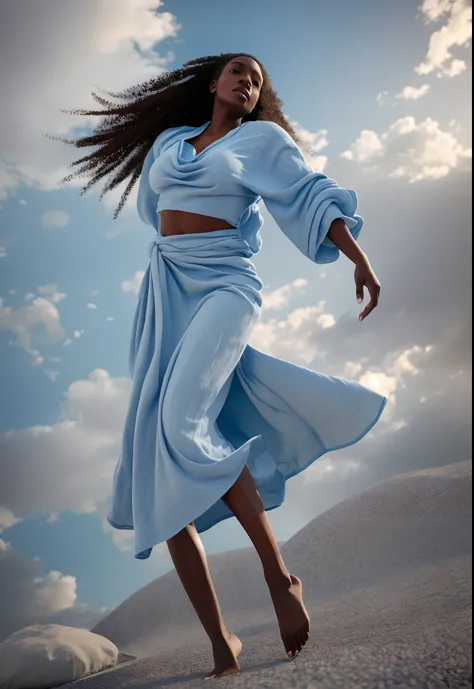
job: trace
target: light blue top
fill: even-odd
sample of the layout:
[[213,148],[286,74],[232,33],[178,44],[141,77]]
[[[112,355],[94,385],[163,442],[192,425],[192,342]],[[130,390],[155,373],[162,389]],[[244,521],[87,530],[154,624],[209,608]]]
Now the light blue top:
[[197,154],[192,145],[186,141],[200,135],[211,121],[197,127],[183,126],[166,129],[159,135],[145,158],[139,185],[137,207],[140,218],[159,232],[159,212],[166,209],[186,211],[223,219],[238,229],[253,253],[258,253],[262,243],[260,232],[263,222],[258,203],[262,199],[267,209],[283,232],[303,254],[316,263],[331,263],[339,258],[339,250],[327,236],[331,224],[335,218],[343,218],[354,239],[358,239],[364,220],[356,214],[358,199],[355,191],[340,188],[335,181],[320,172],[314,172],[305,161],[300,149],[286,131],[276,123],[259,120],[244,122]]

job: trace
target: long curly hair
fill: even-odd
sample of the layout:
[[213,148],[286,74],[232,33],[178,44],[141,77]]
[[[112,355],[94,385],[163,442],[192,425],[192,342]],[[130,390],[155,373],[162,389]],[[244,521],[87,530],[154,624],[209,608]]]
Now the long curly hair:
[[92,97],[105,109],[101,110],[60,110],[65,113],[102,117],[90,136],[84,136],[74,140],[49,135],[45,136],[80,148],[98,146],[95,151],[71,163],[68,167],[80,166],[76,171],[66,176],[61,183],[65,183],[79,176],[91,177],[89,181],[79,194],[82,195],[103,177],[109,176],[100,195],[100,199],[126,179],[130,178],[127,186],[114,213],[115,220],[141,173],[145,156],[160,133],[168,128],[180,126],[198,126],[212,119],[214,95],[210,93],[208,87],[211,81],[218,80],[227,63],[239,56],[246,56],[255,60],[261,68],[263,79],[259,100],[251,113],[241,121],[262,120],[275,122],[285,130],[298,145],[302,143],[282,112],[282,102],[272,87],[267,71],[257,58],[247,53],[220,53],[222,54],[197,58],[187,62],[180,68],[163,74],[118,93],[105,92],[113,98],[131,101],[125,104],[116,104],[93,92]]

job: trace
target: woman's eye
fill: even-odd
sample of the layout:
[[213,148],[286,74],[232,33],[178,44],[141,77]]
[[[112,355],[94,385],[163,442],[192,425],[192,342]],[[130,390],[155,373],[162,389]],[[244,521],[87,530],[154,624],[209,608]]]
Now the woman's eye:
[[[236,71],[235,72],[239,73],[239,70],[235,68],[230,68],[230,72]],[[253,84],[258,87],[259,87],[259,83],[256,81],[254,81]]]

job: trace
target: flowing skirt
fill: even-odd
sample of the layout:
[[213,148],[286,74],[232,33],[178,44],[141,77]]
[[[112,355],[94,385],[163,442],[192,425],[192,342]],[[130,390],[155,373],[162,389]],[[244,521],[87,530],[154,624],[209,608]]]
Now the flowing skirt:
[[262,284],[251,261],[252,252],[236,228],[203,233],[166,236],[157,234],[151,249],[150,262],[141,285],[132,331],[129,362],[133,384],[123,435],[121,454],[115,468],[107,520],[116,529],[134,529],[136,559],[148,559],[154,546],[172,537],[194,520],[198,533],[233,515],[221,499],[248,465],[266,510],[274,509],[284,502],[286,480],[301,472],[323,454],[354,444],[364,437],[379,419],[387,399],[354,381],[328,376],[263,353],[247,344],[260,315]]

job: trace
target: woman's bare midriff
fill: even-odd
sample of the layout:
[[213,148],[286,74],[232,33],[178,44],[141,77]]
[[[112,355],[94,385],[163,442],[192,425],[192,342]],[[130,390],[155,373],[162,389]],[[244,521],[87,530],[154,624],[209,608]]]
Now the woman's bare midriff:
[[179,210],[164,210],[160,212],[160,231],[163,236],[177,235],[191,233],[200,233],[223,229],[235,229],[235,227],[224,220],[217,218],[188,212]]

